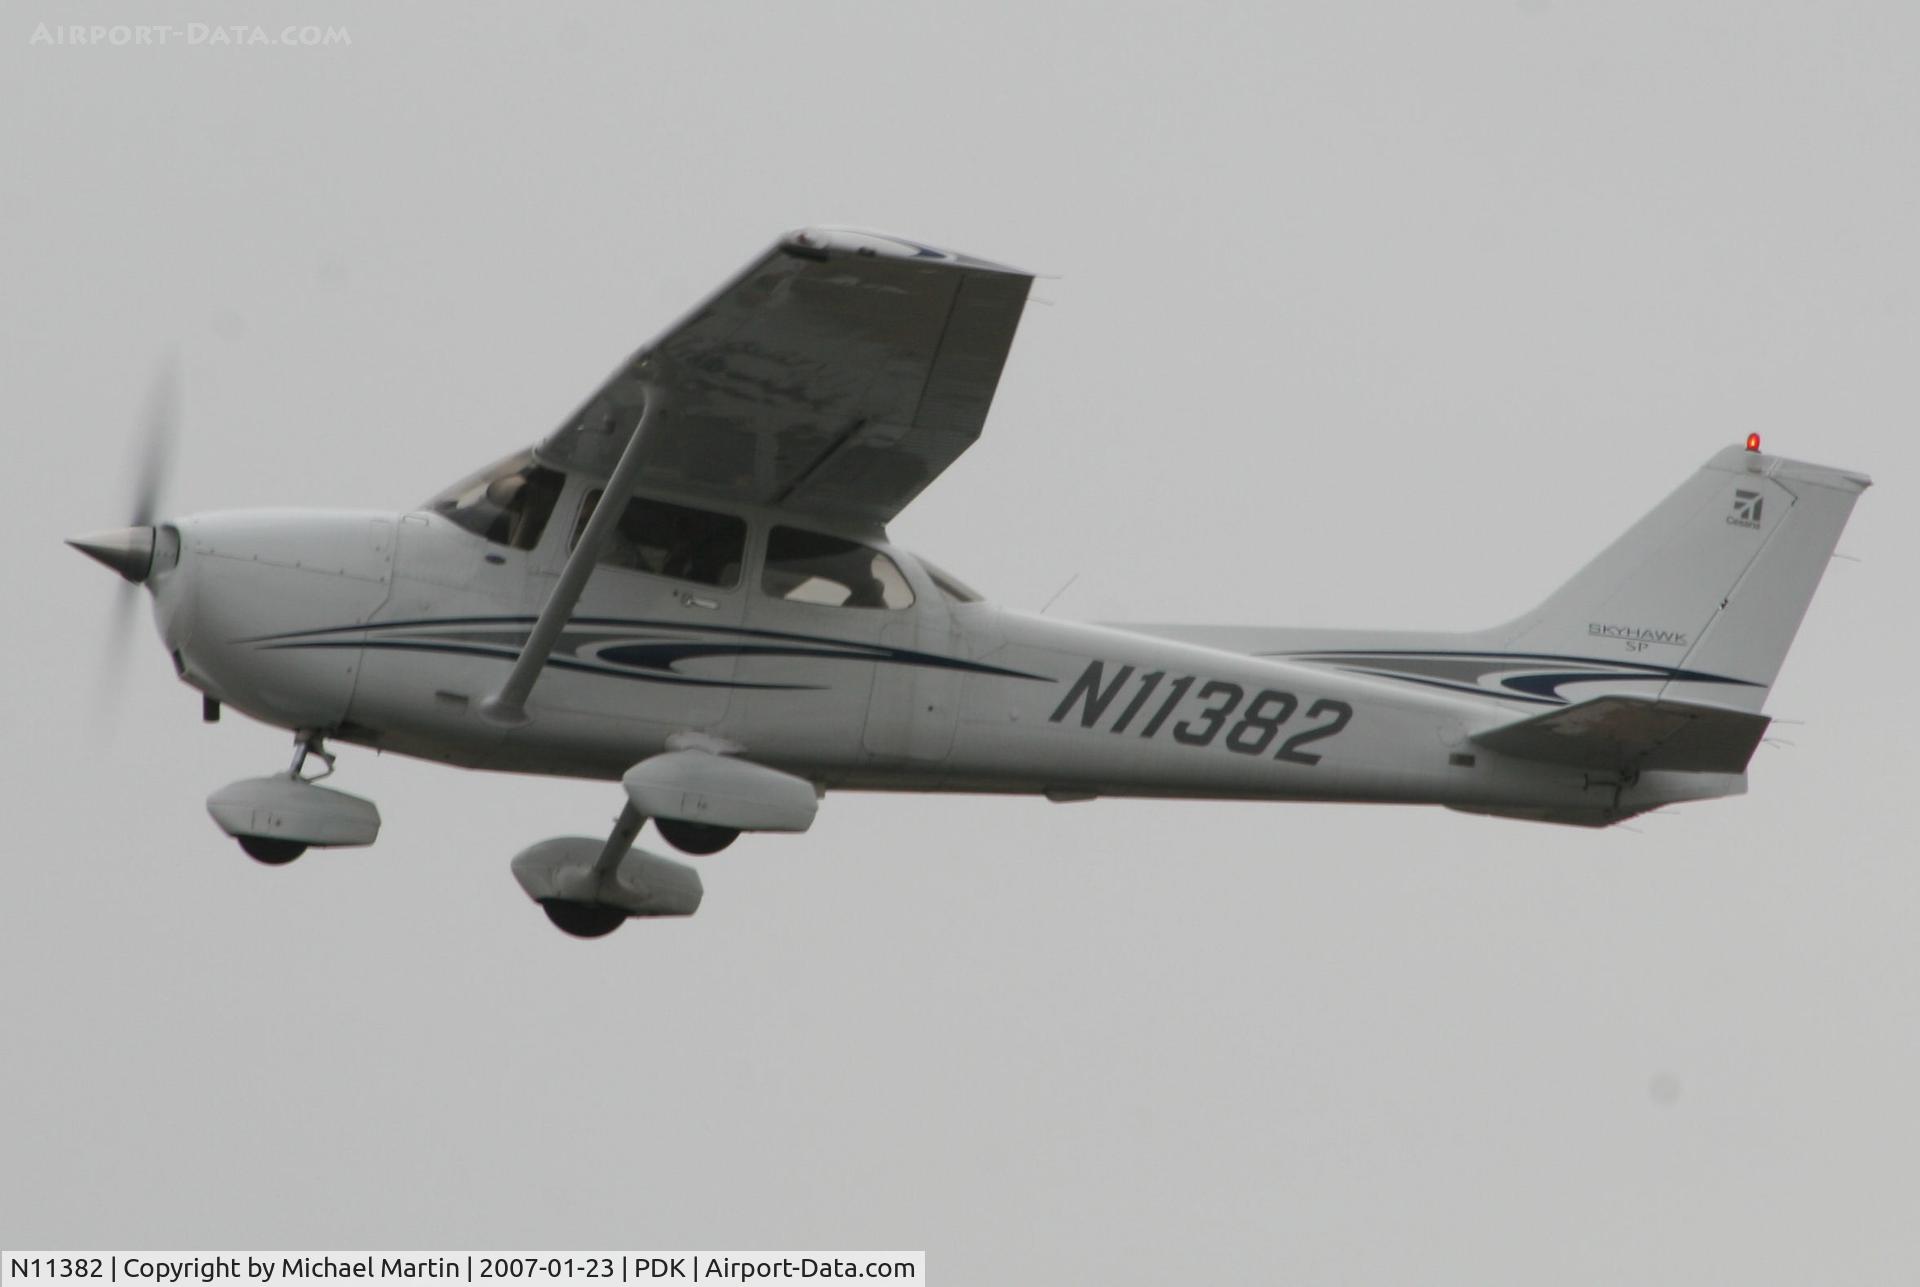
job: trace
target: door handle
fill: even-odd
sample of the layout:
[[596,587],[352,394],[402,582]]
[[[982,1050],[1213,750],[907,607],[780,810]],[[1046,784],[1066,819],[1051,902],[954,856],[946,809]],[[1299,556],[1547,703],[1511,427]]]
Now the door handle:
[[677,596],[685,606],[702,608],[711,610],[720,607],[717,600],[676,591]]

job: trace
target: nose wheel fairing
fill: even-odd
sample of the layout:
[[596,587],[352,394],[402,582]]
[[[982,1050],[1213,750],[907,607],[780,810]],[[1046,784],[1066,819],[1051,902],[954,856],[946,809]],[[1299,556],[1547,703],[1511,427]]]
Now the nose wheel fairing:
[[208,811],[220,828],[234,838],[261,837],[314,847],[354,847],[374,844],[381,824],[378,809],[371,801],[283,774],[238,781],[211,794],[207,802]]
[[[333,772],[334,757],[326,751],[318,734],[296,734],[296,749],[291,766],[284,773],[232,783],[208,796],[207,807],[215,823],[259,862],[277,866],[294,860],[309,847],[355,847],[371,845],[376,841],[382,820],[373,802],[316,783]],[[312,778],[301,776],[309,756],[321,758],[326,768]]]

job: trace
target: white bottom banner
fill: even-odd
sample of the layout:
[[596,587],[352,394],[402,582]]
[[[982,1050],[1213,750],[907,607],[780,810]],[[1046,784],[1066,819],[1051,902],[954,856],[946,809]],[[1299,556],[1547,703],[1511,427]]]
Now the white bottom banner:
[[124,1284],[140,1287],[233,1283],[256,1287],[308,1287],[312,1284],[344,1280],[378,1283],[433,1279],[511,1287],[533,1284],[577,1283],[600,1287],[617,1284],[871,1281],[925,1283],[925,1251],[814,1251],[438,1252],[132,1252],[0,1251],[0,1287],[53,1284],[71,1287]]

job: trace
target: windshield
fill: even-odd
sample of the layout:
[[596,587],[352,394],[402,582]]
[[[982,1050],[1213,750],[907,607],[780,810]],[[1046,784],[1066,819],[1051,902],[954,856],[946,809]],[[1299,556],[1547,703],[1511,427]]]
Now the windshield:
[[533,550],[544,531],[564,482],[564,474],[534,463],[531,451],[519,452],[456,483],[427,501],[424,506],[487,540],[521,550]]

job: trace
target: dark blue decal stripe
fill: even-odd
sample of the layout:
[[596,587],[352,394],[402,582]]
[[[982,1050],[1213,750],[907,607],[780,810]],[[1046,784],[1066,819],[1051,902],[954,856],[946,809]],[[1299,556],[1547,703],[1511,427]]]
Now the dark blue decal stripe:
[[[1347,673],[1370,678],[1382,678],[1454,692],[1464,693],[1482,697],[1502,698],[1536,704],[1557,706],[1567,704],[1565,698],[1530,696],[1513,692],[1501,693],[1482,687],[1410,675],[1341,665],[1338,669]],[[1264,654],[1274,656],[1284,656],[1284,654]]]
[[[551,657],[546,664],[553,668],[614,678],[679,686],[774,691],[826,691],[821,685],[783,684],[701,678],[668,672],[597,666],[567,658]],[[367,641],[297,641],[266,645],[270,649],[304,650],[358,648],[385,651],[421,652],[483,657],[511,662],[516,654],[486,647],[408,640],[371,640]]]
[[[559,642],[562,655],[551,656],[547,664],[562,669],[698,686],[805,690],[818,686],[747,682],[679,675],[672,669],[681,661],[726,657],[781,657],[874,662],[1052,683],[1049,677],[973,661],[885,645],[785,632],[608,617],[573,618]],[[397,651],[429,651],[512,660],[519,652],[518,644],[466,640],[460,629],[531,630],[535,617],[519,615],[420,619],[319,628],[263,635],[236,641],[273,649],[361,647]],[[578,637],[581,632],[612,629],[643,637],[631,640]]]
[[[919,651],[832,637],[731,626],[611,617],[580,616],[569,619],[568,627],[596,627],[634,631],[662,631],[681,636],[724,636],[742,639],[789,642],[836,650],[835,656],[863,657],[1039,681],[1050,681],[1050,677]],[[531,630],[537,618],[528,615],[410,619],[283,632],[240,639],[234,642],[262,644],[348,633],[398,633],[428,629],[437,631],[460,627],[487,627]]]
[[1464,650],[1355,649],[1264,653],[1258,655],[1282,660],[1333,665],[1348,673],[1396,680],[1450,691],[1551,705],[1565,705],[1570,699],[1560,691],[1563,686],[1588,683],[1649,681],[1707,683],[1765,688],[1765,684],[1723,675],[1641,662],[1627,662],[1555,654],[1505,653]]
[[1353,649],[1261,653],[1260,656],[1304,660],[1351,658],[1463,659],[1506,663],[1533,662],[1576,665],[1601,668],[1604,673],[1640,672],[1650,676],[1763,687],[1761,683],[1726,676],[1648,663],[1603,659],[1571,655],[1491,652],[1483,651]]

